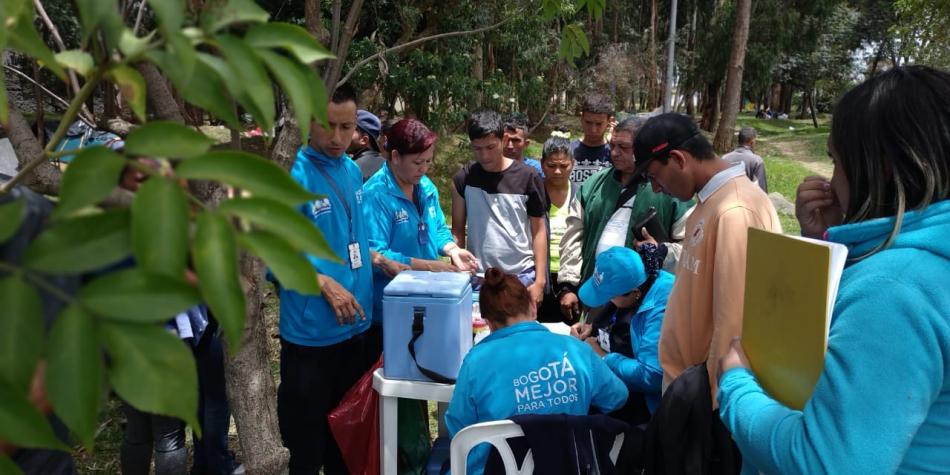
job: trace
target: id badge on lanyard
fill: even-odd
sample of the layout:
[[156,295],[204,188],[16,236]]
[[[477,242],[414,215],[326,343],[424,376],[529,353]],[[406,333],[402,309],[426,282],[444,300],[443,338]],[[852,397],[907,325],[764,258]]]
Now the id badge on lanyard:
[[321,165],[315,163],[316,169],[323,177],[329,186],[343,205],[349,224],[350,242],[347,246],[349,264],[351,269],[354,270],[361,268],[363,264],[359,243],[356,238],[353,228],[353,213],[348,203],[347,199],[349,195],[344,193],[339,189],[330,175],[323,169]]
[[355,270],[361,268],[363,264],[360,249],[359,242],[352,242],[348,244],[348,253],[350,265],[351,269]]

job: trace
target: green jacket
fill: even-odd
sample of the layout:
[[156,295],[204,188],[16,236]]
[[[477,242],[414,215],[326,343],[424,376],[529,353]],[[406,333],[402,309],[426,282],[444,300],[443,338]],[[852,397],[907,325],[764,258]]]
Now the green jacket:
[[[561,268],[558,275],[558,282],[561,287],[577,287],[593,273],[595,252],[603,230],[616,209],[618,200],[624,188],[620,182],[619,173],[612,166],[593,175],[583,183],[567,220],[567,229],[561,243]],[[670,252],[664,267],[673,268],[681,247],[678,243],[685,235],[685,216],[693,205],[692,201],[685,202],[661,193],[654,193],[649,183],[640,183],[636,192],[625,246],[633,248],[634,239],[632,225],[641,220],[651,206],[656,209],[658,218],[674,242],[668,245]]]

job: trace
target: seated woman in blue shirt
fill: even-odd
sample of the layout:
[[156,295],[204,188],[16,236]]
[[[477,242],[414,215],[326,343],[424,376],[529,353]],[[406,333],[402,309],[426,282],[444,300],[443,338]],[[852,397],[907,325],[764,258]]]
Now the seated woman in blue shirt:
[[[525,287],[515,276],[507,274],[496,268],[489,268],[485,275],[480,296],[481,315],[488,323],[492,333],[472,349],[465,358],[459,373],[454,393],[445,415],[446,427],[452,437],[464,427],[481,422],[506,419],[514,415],[529,414],[554,414],[587,415],[592,407],[602,412],[611,412],[623,406],[628,396],[627,389],[587,344],[569,336],[554,334],[536,321],[536,308]],[[473,449],[468,458],[468,473],[481,474],[490,448],[484,444]]]
[[[363,186],[364,212],[368,229],[369,247],[374,251],[385,257],[409,266],[415,270],[444,271],[469,271],[475,269],[475,256],[456,244],[440,207],[438,190],[426,174],[433,160],[437,135],[419,121],[412,119],[401,119],[387,131],[385,146],[390,155],[388,161]],[[378,324],[382,315],[380,306],[384,287],[392,278],[380,272],[374,272],[374,279],[374,324]],[[450,257],[451,263],[440,261],[439,255]]]
[[950,73],[923,66],[896,67],[872,78],[843,95],[835,107],[828,146],[834,165],[832,178],[809,177],[797,188],[796,211],[803,235],[848,245],[848,261],[840,281],[828,337],[823,372],[803,410],[794,410],[773,399],[760,385],[736,342],[720,362],[719,399],[721,417],[742,452],[744,473],[871,474],[947,473],[950,463],[950,293],[946,287],[950,266]]
[[621,417],[633,424],[646,423],[658,406],[661,398],[662,370],[658,360],[658,343],[667,301],[674,282],[673,275],[661,269],[664,258],[653,243],[641,244],[641,252],[617,245],[596,256],[594,275],[584,283],[579,292],[580,299],[584,305],[593,308],[608,304],[595,322],[574,324],[572,334],[588,342],[595,352],[603,357],[606,364],[627,386],[631,393],[642,393],[648,413],[636,408],[629,408]]

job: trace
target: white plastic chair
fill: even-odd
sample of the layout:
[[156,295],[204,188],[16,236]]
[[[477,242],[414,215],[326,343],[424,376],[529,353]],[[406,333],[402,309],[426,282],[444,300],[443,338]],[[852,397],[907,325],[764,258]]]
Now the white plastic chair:
[[[511,448],[508,443],[508,439],[524,436],[524,432],[518,424],[510,420],[501,420],[474,424],[466,427],[459,431],[451,441],[450,450],[450,458],[451,474],[456,475],[467,475],[467,457],[472,448],[482,443],[489,443],[497,449],[503,462],[506,474],[511,475],[525,475],[532,474],[534,470],[533,456],[529,448],[520,470]],[[611,461],[615,464],[624,440],[624,434],[620,433],[616,437],[609,454]]]

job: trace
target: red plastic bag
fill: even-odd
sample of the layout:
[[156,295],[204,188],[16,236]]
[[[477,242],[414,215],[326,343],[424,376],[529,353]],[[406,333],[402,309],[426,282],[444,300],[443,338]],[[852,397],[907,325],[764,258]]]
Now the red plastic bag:
[[345,394],[340,403],[328,416],[329,425],[350,473],[357,475],[380,475],[379,445],[379,395],[373,388],[373,373],[383,365],[382,356],[374,366],[357,381]]

